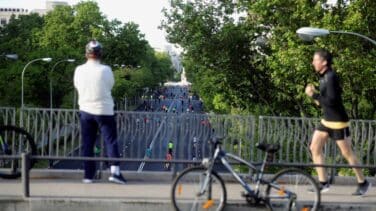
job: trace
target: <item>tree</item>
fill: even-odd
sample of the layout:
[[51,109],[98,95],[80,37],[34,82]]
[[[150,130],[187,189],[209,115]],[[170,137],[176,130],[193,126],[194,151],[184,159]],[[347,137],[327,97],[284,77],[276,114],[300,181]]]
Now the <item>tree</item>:
[[299,1],[295,0],[283,1],[273,1],[262,0],[258,1],[253,1],[249,6],[250,13],[255,14],[254,24],[267,24],[270,30],[267,32],[271,34],[268,44],[271,50],[270,55],[267,59],[267,65],[273,73],[272,82],[284,90],[281,94],[288,96],[294,96],[292,100],[298,105],[300,112],[307,115],[317,115],[318,113],[312,104],[303,93],[303,89],[307,82],[317,81],[311,71],[310,62],[314,50],[320,48],[326,48],[333,52],[335,57],[334,66],[342,80],[344,91],[344,100],[352,118],[373,118],[375,115],[374,109],[375,101],[370,96],[374,91],[372,84],[374,84],[376,78],[372,70],[375,65],[374,59],[375,53],[375,47],[371,48],[370,44],[351,36],[331,35],[328,37],[317,39],[311,43],[305,43],[296,36],[295,31],[302,26],[310,26],[335,30],[345,30],[357,32],[370,36],[375,35],[375,30],[373,17],[375,6],[374,2],[363,0],[352,1],[348,3],[345,1],[339,1],[334,5],[326,5],[324,1]]
[[[143,59],[148,56],[147,53],[149,46],[148,42],[145,40],[144,35],[140,31],[138,25],[132,22],[130,22],[123,25],[117,25],[113,35],[105,40],[105,45],[108,51],[106,51],[104,56],[104,60],[112,64],[121,64],[130,65],[136,67],[141,65]],[[108,50],[111,49],[111,51]]]
[[[17,19],[13,15],[8,24],[0,29],[0,53],[15,53],[19,55],[19,60],[15,61],[9,61],[1,59],[0,63],[1,67],[0,72],[0,103],[5,106],[20,105],[21,83],[21,72],[24,64],[39,53],[34,50],[39,48],[39,44],[34,35],[43,28],[44,20],[36,14],[31,14],[29,15],[20,15]],[[41,67],[38,63],[29,68],[37,69]],[[29,88],[28,83],[30,82],[25,80],[26,84],[26,88]]]
[[[25,73],[25,102],[28,106],[49,107],[49,82],[52,78],[53,86],[53,97],[54,107],[72,107],[74,91],[73,80],[74,65],[67,63],[60,63],[51,75],[50,71],[53,65],[62,60],[70,58],[76,59],[76,65],[85,62],[85,46],[89,40],[96,39],[104,45],[104,53],[103,62],[113,67],[116,79],[114,98],[133,97],[141,89],[146,87],[153,88],[172,76],[173,71],[167,57],[156,54],[145,39],[137,24],[130,22],[124,24],[117,20],[108,20],[101,12],[96,2],[81,2],[74,6],[58,6],[43,17],[36,14],[22,15],[18,18],[12,17],[9,24],[0,29],[0,52],[9,53],[16,53],[20,55],[20,59],[16,63],[1,59],[0,80],[0,105],[19,106],[21,89],[21,71],[25,64],[33,59],[45,57],[52,57],[54,61],[50,64],[37,62],[30,66]],[[114,64],[123,64],[127,66],[126,71],[116,68]],[[123,77],[123,74],[130,74],[130,80]]]
[[160,26],[165,29],[168,34],[167,38],[170,42],[178,44],[185,50],[183,56],[184,60],[183,62],[188,76],[193,83],[193,88],[203,99],[207,107],[218,112],[230,112],[234,107],[242,112],[243,110],[270,108],[264,106],[270,102],[272,97],[265,90],[272,87],[268,80],[262,81],[270,76],[268,72],[257,68],[258,65],[263,62],[263,59],[258,53],[256,44],[249,41],[256,39],[256,29],[247,24],[241,19],[236,21],[233,17],[235,12],[242,12],[242,8],[238,8],[230,1],[191,1],[175,0],[171,2],[171,10],[163,10],[166,18]]
[[221,112],[237,112],[270,115],[319,116],[320,111],[304,93],[304,88],[307,83],[318,81],[310,64],[314,49],[325,47],[335,53],[335,67],[338,73],[343,80],[344,96],[347,108],[353,118],[375,118],[375,76],[374,72],[375,62],[375,48],[365,41],[349,36],[332,35],[328,37],[316,39],[313,43],[306,43],[299,39],[296,34],[297,29],[304,26],[312,26],[334,30],[338,29],[358,32],[371,37],[375,36],[375,2],[367,0],[340,1],[335,5],[327,5],[325,0],[306,1],[296,0],[252,0],[222,1],[217,0],[205,1],[196,0],[192,1],[172,0],[170,9],[164,9],[165,18],[161,25],[166,31],[170,42],[180,45],[184,50],[184,64],[189,78],[193,83],[193,89],[201,95],[209,109]]

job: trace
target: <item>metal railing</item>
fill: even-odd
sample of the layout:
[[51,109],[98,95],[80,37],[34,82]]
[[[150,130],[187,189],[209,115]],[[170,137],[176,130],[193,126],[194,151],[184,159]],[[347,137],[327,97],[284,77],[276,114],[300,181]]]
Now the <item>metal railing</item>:
[[[277,157],[279,162],[292,162],[307,163],[311,162],[309,150],[309,145],[315,128],[319,122],[319,119],[311,118],[278,117],[260,116],[258,121],[258,140],[274,143],[278,143],[282,146],[282,150]],[[376,150],[375,146],[376,142],[376,120],[352,120],[350,123],[350,129],[352,141],[352,147],[360,159],[361,162],[368,165],[376,165]],[[334,141],[329,141],[324,151],[331,163],[342,164],[346,162],[336,146]]]
[[7,125],[14,125],[16,121],[16,109],[12,107],[0,107],[0,124]]
[[[316,126],[319,121],[318,119],[301,118],[287,117],[280,117],[260,116],[258,120],[258,138],[259,142],[279,143],[282,146],[281,153],[278,153],[277,160],[281,162],[297,162],[304,163],[311,162],[309,150],[309,144],[313,133]],[[328,150],[326,148],[323,153],[328,154]]]
[[120,111],[128,111],[130,107],[135,107],[141,104],[142,99],[139,97],[134,97],[132,98],[128,98],[118,99],[114,101],[114,104],[115,110]]
[[[117,111],[116,116],[118,137],[122,157],[127,158],[143,158],[146,150],[154,140],[154,151],[151,158],[164,158],[167,148],[167,144],[170,139],[175,143],[177,158],[192,158],[194,151],[193,140],[196,139],[197,143],[196,147],[201,147],[197,156],[199,158],[209,153],[206,142],[214,131],[219,135],[225,137],[224,144],[227,150],[249,160],[251,153],[250,146],[255,144],[255,121],[253,116],[206,115],[198,114],[186,114],[178,115],[170,113],[130,112]],[[19,124],[32,134],[40,149],[39,155],[70,156],[76,156],[81,153],[72,153],[72,150],[79,150],[80,142],[80,131],[78,111],[66,109],[46,109],[26,108],[21,110],[23,114]]]
[[[133,159],[165,159],[168,141],[172,140],[174,144],[174,159],[200,159],[210,154],[210,148],[206,142],[213,134],[224,137],[223,146],[225,150],[239,156],[243,159],[253,161],[260,161],[262,154],[254,147],[257,142],[281,143],[282,149],[276,158],[276,162],[299,163],[311,163],[309,148],[309,143],[319,119],[310,118],[276,117],[261,116],[257,118],[252,116],[198,114],[187,113],[181,114],[145,112],[132,112],[116,111],[116,118],[120,152],[122,158]],[[20,109],[21,115],[17,115],[15,108],[0,108],[0,118],[4,123],[20,125],[30,132],[37,143],[39,156],[56,156],[75,157],[81,154],[81,143],[79,117],[77,110],[67,109],[52,109],[28,108]],[[376,120],[352,120],[350,125],[353,147],[363,164],[376,165]],[[330,141],[324,151],[327,156],[329,163],[341,164],[345,162],[335,146],[335,142]],[[146,151],[148,147],[152,149],[151,157],[146,157]],[[20,116],[18,123],[16,120],[16,116]],[[104,144],[98,144],[102,149]],[[138,165],[134,170],[140,169]]]
[[81,147],[80,128],[78,112],[79,111],[70,109],[55,109],[33,108],[24,108],[19,111],[23,114],[20,116],[19,125],[27,130],[33,137],[39,150],[38,149],[39,155],[60,156],[72,156],[72,152]]

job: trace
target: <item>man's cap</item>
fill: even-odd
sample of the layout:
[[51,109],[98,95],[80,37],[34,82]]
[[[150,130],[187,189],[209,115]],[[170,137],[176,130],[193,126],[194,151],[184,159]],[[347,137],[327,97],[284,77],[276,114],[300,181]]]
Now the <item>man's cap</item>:
[[93,54],[97,56],[100,56],[102,52],[102,47],[101,43],[97,42],[99,41],[93,40],[89,42],[86,46],[86,54]]

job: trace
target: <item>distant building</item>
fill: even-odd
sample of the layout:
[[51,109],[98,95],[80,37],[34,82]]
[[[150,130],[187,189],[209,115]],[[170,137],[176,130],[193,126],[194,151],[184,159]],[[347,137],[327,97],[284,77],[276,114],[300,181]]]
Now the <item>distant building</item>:
[[171,45],[166,45],[165,48],[171,58],[172,64],[176,70],[177,72],[181,72],[183,71],[183,67],[181,63],[181,59],[179,54],[173,49]]
[[26,9],[22,8],[17,8],[1,7],[0,10],[0,26],[3,26],[9,23],[9,21],[12,15],[15,15],[17,17],[20,15],[25,15],[29,13],[30,12]]
[[22,8],[18,8],[2,7],[0,9],[0,26],[3,26],[9,23],[9,21],[12,15],[16,15],[16,19],[19,15],[26,15],[32,13],[37,13],[42,16],[46,14],[50,11],[54,9],[56,6],[61,5],[68,5],[68,3],[63,1],[46,1],[46,8],[44,9],[34,9],[30,11],[30,10]]
[[64,5],[68,5],[68,3],[63,1],[46,1],[46,8],[44,9],[34,9],[30,12],[33,13],[37,13],[42,16],[47,14],[48,12],[53,10],[56,6]]

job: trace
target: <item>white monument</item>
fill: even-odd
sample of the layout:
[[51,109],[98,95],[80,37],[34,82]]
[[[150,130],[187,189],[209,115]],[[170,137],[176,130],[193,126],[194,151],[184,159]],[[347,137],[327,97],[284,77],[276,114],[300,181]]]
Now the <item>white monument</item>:
[[164,86],[187,86],[187,87],[191,86],[191,83],[187,80],[186,75],[186,73],[184,68],[183,66],[181,76],[181,80],[178,82],[168,82],[164,83]]

